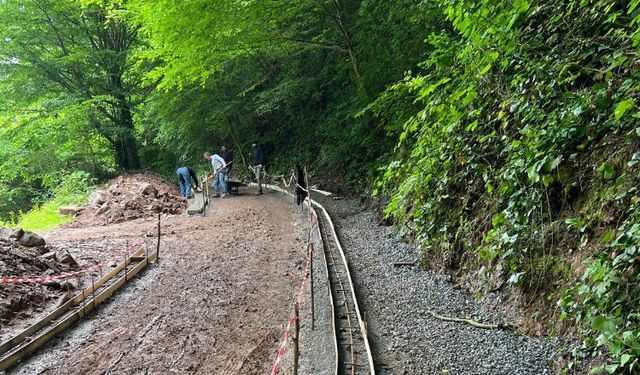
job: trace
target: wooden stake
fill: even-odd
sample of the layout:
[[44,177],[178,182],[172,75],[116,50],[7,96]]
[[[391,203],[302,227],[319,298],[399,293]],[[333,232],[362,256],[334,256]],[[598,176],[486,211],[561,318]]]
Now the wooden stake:
[[204,178],[203,179],[202,193],[203,205],[203,209],[202,216],[205,217],[206,217],[206,207],[207,205],[206,198],[205,194],[206,196],[204,185],[206,184]]
[[310,290],[311,312],[311,331],[315,330],[315,313],[314,292],[314,288],[313,265],[313,260],[314,248],[313,243],[309,243],[310,270]]
[[161,227],[161,215],[159,212],[158,217],[157,237],[156,257],[156,263],[158,264],[160,263],[159,258],[160,260],[159,253],[160,247]]
[[93,306],[94,310],[96,306],[95,297],[95,279],[93,273],[92,274],[92,298]]
[[299,302],[296,302],[295,307],[295,317],[296,317],[294,325],[294,334],[293,338],[294,348],[293,371],[293,375],[298,375],[299,351],[299,334],[300,330],[299,323],[299,315],[300,309]]
[[[124,263],[125,265],[128,264],[127,260],[129,249],[129,242],[127,239],[125,242],[125,246]],[[123,275],[125,278],[125,282],[126,280],[126,265],[125,268],[123,270]]]

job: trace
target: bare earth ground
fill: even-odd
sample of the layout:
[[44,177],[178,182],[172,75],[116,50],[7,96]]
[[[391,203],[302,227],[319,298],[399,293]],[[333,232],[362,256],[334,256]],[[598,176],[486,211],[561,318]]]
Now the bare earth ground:
[[[213,201],[208,217],[169,216],[163,220],[160,266],[151,266],[94,314],[39,351],[35,356],[10,371],[16,374],[141,374],[191,373],[206,374],[264,374],[270,370],[279,338],[291,312],[290,305],[302,273],[307,225],[299,210],[281,200],[279,196],[261,196],[242,195]],[[63,228],[50,233],[45,237],[51,244],[63,244],[82,265],[83,252],[92,250],[111,254],[110,248],[117,248],[149,231],[157,223],[153,217],[113,225],[87,228]],[[150,247],[155,239],[150,237],[146,243]]]

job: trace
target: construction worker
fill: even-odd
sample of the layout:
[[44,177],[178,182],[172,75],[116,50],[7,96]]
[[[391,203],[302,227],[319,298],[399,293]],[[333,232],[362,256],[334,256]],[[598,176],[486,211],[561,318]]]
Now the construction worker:
[[213,177],[214,181],[213,185],[214,191],[214,197],[220,197],[224,198],[227,196],[226,177],[226,171],[227,165],[224,160],[220,155],[216,154],[211,155],[209,152],[205,152],[203,156],[207,160],[211,162],[213,171]]
[[234,155],[232,151],[228,149],[226,145],[223,145],[221,148],[222,157],[224,160],[226,165],[227,165],[225,173],[226,173],[226,189],[225,193],[228,194],[231,187],[229,186],[229,182],[228,180],[230,177],[231,172],[233,168],[234,159]]
[[253,170],[256,176],[258,186],[258,190],[257,194],[259,195],[263,194],[262,187],[262,174],[264,170],[266,163],[266,158],[264,153],[262,149],[257,142],[253,142],[252,145],[253,150],[252,155],[254,166]]
[[181,166],[176,171],[179,181],[180,193],[182,197],[191,198],[194,196],[191,192],[191,182],[192,178],[197,190],[199,183],[195,171],[189,167],[185,166]]

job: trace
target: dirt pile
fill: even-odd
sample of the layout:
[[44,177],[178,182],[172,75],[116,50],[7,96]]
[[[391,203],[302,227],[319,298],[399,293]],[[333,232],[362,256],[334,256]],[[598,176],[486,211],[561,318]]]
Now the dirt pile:
[[74,227],[81,227],[103,225],[122,222],[150,216],[158,213],[179,214],[187,207],[186,200],[181,197],[176,186],[164,178],[156,175],[138,173],[129,175],[123,175],[113,179],[108,182],[105,189],[95,191],[88,198],[88,208],[78,212],[76,218],[69,226]]
[[[65,250],[57,250],[47,246],[43,238],[31,232],[25,232],[20,229],[13,231],[6,228],[0,228],[0,277],[29,277],[48,276],[77,269],[78,265],[71,255]],[[57,298],[62,294],[62,290],[78,288],[74,281],[50,282],[44,285],[28,283],[24,284],[0,283],[0,327],[8,323],[16,317],[28,317],[35,311],[41,311],[49,299]]]

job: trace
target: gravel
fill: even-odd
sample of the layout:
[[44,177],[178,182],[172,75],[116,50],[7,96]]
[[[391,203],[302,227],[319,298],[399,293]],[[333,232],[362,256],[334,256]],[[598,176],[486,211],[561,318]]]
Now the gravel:
[[485,323],[499,323],[503,321],[498,312],[488,311],[471,296],[455,288],[443,275],[416,267],[394,267],[393,262],[414,260],[418,255],[416,248],[399,240],[392,227],[379,226],[373,214],[363,211],[355,200],[323,201],[336,225],[349,262],[359,296],[361,308],[367,316],[369,332],[377,373],[382,374],[537,374],[553,374],[549,363],[553,353],[553,344],[543,339],[530,339],[506,330],[491,330],[476,328],[466,324],[438,320],[429,315],[428,310],[444,316],[470,318]]

